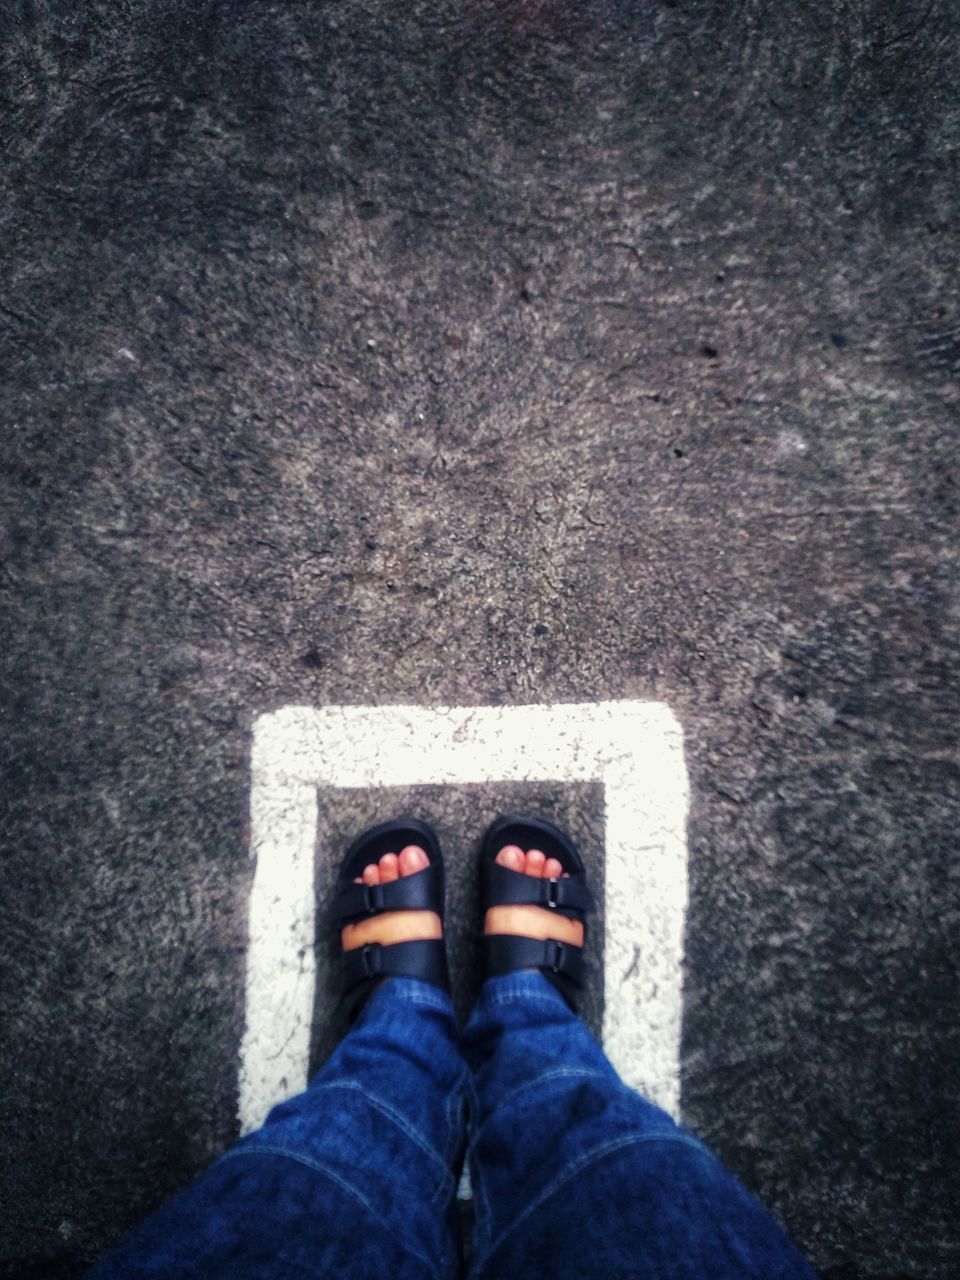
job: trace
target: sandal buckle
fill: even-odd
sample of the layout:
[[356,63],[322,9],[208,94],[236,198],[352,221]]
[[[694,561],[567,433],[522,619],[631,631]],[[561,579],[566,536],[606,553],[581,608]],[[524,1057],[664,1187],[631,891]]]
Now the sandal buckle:
[[556,909],[558,906],[558,894],[559,878],[551,877],[546,882],[548,886],[546,904],[551,909]]
[[383,904],[382,885],[364,885],[364,910],[368,915],[383,910]]
[[552,959],[548,961],[551,970],[556,974],[560,973],[564,958],[565,952],[563,944],[552,939]]
[[365,944],[360,951],[365,979],[376,976],[381,972],[380,953],[382,944],[374,942]]

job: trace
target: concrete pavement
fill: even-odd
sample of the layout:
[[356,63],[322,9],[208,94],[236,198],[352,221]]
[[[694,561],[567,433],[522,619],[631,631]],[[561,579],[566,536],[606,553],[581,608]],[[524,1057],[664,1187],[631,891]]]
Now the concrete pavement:
[[[4,831],[2,955],[0,1275],[69,1276],[206,1164],[236,1135],[250,891],[250,738],[256,717],[285,706],[507,706],[636,699],[667,704],[682,725],[690,792],[681,1083],[683,1115],[767,1204],[831,1280],[943,1280],[960,1272],[954,1068],[958,1053],[957,462],[957,14],[912,2],[789,8],[759,0],[734,10],[698,3],[363,3],[237,6],[158,0],[151,4],[15,4],[2,16],[2,330]],[[497,791],[411,795],[448,830],[458,867],[470,856],[470,816],[519,799],[581,825],[601,856],[603,794],[591,786]],[[330,796],[337,831],[378,816],[388,796],[371,790]],[[322,1057],[330,995],[319,994],[313,1055]]]

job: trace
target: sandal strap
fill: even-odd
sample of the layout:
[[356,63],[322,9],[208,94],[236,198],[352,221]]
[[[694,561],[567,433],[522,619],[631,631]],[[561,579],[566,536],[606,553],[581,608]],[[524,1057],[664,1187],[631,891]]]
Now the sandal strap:
[[586,970],[582,948],[554,940],[543,941],[518,935],[493,934],[484,936],[483,941],[485,972],[490,977],[526,968],[538,968],[554,975],[562,975],[581,988],[584,984]]
[[389,976],[414,978],[449,990],[449,977],[444,939],[415,939],[391,944],[369,943],[342,954],[345,996],[355,987],[368,980]]
[[581,917],[593,907],[593,896],[586,882],[586,872],[572,873],[566,878],[540,878],[519,873],[490,860],[481,863],[481,891],[485,908],[500,905],[535,905],[555,910],[559,913],[570,918]]
[[385,884],[372,885],[349,883],[342,887],[332,906],[333,921],[341,924],[395,910],[429,910],[443,916],[442,866],[436,862],[421,871]]

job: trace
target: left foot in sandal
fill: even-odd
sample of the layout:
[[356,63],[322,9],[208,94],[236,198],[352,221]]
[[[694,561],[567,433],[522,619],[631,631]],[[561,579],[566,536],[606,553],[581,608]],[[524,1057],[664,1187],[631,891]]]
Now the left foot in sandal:
[[[569,945],[582,947],[584,940],[584,925],[580,922],[543,907],[524,905],[494,905],[485,912],[484,934],[510,934],[543,940],[553,939]],[[558,859],[546,857],[543,851],[533,848],[525,852],[518,845],[506,845],[497,853],[495,861],[508,869],[537,878],[568,878]]]
[[[436,913],[426,910],[401,910],[383,912],[377,916],[345,925],[340,933],[343,951],[349,951],[369,943],[379,943],[385,946],[394,943],[422,939],[440,939],[443,933],[440,917]],[[424,849],[417,845],[407,845],[398,854],[390,852],[365,867],[361,877],[356,878],[355,882],[373,885],[388,883],[423,870],[429,865],[429,858]]]

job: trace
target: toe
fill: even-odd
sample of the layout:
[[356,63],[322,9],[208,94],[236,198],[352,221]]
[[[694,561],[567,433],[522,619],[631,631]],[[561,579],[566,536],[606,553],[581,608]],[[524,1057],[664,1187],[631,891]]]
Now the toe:
[[380,869],[377,863],[367,864],[363,871],[362,878],[363,883],[369,885],[376,885],[380,883]]
[[393,853],[387,853],[382,856],[379,862],[380,874],[380,883],[384,884],[392,882],[399,878],[399,860],[397,855]]
[[399,856],[399,872],[401,876],[410,875],[422,870],[430,864],[426,852],[418,845],[408,845],[401,852]]
[[544,868],[546,861],[546,857],[542,850],[536,849],[529,849],[526,855],[526,874],[536,877],[542,877],[544,874]]
[[508,845],[501,849],[497,855],[495,861],[506,868],[516,872],[523,872],[525,867],[525,856],[522,850],[516,845]]
[[550,878],[559,879],[562,874],[562,866],[558,859],[554,858],[547,858],[544,865],[543,874],[544,878]]

